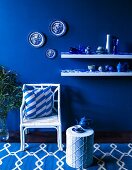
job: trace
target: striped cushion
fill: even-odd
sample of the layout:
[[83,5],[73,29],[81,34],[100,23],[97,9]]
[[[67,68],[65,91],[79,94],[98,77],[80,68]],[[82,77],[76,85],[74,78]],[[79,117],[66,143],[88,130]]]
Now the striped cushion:
[[26,87],[23,91],[23,93],[26,105],[25,110],[25,118],[31,119],[36,118],[47,116],[51,115],[52,114],[53,98],[53,94],[50,86],[45,88],[36,88],[32,90],[28,90],[26,85]]

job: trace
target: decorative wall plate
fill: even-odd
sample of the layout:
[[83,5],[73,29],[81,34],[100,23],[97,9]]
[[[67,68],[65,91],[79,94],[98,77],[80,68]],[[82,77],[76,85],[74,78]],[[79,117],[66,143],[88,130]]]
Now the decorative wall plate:
[[55,58],[57,53],[56,50],[52,49],[47,49],[46,54],[47,57],[50,58]]
[[66,24],[65,23],[61,21],[56,20],[52,22],[50,26],[50,30],[52,33],[53,34],[57,36],[61,36],[65,34],[66,30]]
[[32,32],[29,36],[29,41],[31,45],[37,48],[42,46],[45,42],[45,37],[42,33],[36,32]]

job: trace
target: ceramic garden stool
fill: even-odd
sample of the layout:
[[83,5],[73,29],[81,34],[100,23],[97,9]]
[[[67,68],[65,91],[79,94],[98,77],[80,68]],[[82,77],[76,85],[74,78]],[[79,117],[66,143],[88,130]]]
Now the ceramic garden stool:
[[70,167],[79,169],[83,169],[87,168],[92,164],[93,160],[93,151],[94,137],[94,133],[93,129],[87,129],[85,132],[81,133],[71,130],[77,126],[72,126],[66,130],[66,162]]

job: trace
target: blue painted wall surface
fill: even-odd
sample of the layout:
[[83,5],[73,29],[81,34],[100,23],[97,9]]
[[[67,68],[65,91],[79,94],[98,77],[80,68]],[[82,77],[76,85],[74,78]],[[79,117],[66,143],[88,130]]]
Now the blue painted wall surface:
[[[5,66],[10,69],[16,71],[20,76],[21,81],[24,83],[59,83],[62,85],[62,89],[61,93],[63,129],[65,129],[70,125],[75,123],[75,120],[86,114],[89,118],[93,119],[93,126],[95,130],[132,130],[132,123],[131,125],[132,117],[132,77],[118,77],[120,78],[110,77],[60,77],[60,70],[62,69],[87,68],[87,64],[95,64],[102,65],[111,63],[116,65],[120,60],[106,60],[72,59],[61,59],[60,53],[68,51],[70,46],[78,46],[79,44],[90,45],[94,51],[99,46],[105,46],[106,36],[107,33],[119,36],[120,41],[119,45],[120,51],[125,51],[132,52],[132,12],[131,8],[132,4],[130,0],[83,0],[17,0],[0,0],[0,64]],[[68,32],[63,37],[56,37],[50,33],[49,28],[50,23],[56,19],[65,21],[68,25]],[[28,42],[28,34],[33,31],[43,32],[47,37],[47,43],[41,48],[37,49],[31,46]],[[8,118],[8,125],[10,130],[19,130],[19,111],[15,112],[10,112]],[[58,56],[53,60],[46,58],[45,51],[49,48],[55,48],[58,52]]]

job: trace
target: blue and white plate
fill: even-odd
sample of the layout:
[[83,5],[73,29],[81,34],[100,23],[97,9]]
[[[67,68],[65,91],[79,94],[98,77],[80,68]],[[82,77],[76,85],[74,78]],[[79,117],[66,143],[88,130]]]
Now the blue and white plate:
[[45,39],[44,35],[38,32],[32,32],[29,36],[29,41],[31,45],[37,48],[43,46],[44,42],[45,44]]
[[47,49],[46,54],[47,57],[50,58],[55,58],[57,53],[56,50],[52,49]]
[[66,30],[66,24],[65,23],[61,21],[56,20],[52,22],[50,26],[50,29],[51,33],[55,35],[56,36],[61,36],[65,34]]

